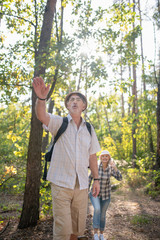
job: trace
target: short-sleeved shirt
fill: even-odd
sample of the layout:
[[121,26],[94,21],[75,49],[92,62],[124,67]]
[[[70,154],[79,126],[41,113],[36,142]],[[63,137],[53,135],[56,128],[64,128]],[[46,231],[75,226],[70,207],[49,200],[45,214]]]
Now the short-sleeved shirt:
[[[116,179],[120,181],[122,180],[122,176],[119,170],[115,171],[113,167],[109,165],[108,166],[105,170],[103,170],[102,163],[100,163],[99,168],[100,187],[100,191],[98,197],[102,198],[102,200],[106,200],[110,198],[111,192],[111,188],[110,177],[112,176],[116,178]],[[91,182],[93,178],[91,174],[90,173],[89,180],[89,187],[91,186]]]
[[[47,180],[57,185],[67,188],[74,189],[76,180],[76,176],[78,176],[79,183],[80,189],[84,189],[88,188],[88,173],[89,159],[90,155],[94,154],[100,151],[100,146],[96,135],[93,127],[91,124],[91,135],[86,126],[86,124],[83,118],[79,128],[78,128],[70,115],[68,115],[68,126],[64,133],[60,137],[54,146],[53,152],[49,169],[47,176]],[[50,121],[48,126],[48,130],[50,131],[53,136],[56,136],[58,130],[62,124],[63,118],[55,115],[50,115]]]

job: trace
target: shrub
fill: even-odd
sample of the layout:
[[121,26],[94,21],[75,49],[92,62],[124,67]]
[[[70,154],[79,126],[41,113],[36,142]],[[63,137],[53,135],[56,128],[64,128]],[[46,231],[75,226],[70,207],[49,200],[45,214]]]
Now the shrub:
[[129,169],[128,169],[127,173],[127,177],[128,183],[130,187],[135,188],[142,186],[146,181],[146,177],[141,173],[139,169],[131,168]]

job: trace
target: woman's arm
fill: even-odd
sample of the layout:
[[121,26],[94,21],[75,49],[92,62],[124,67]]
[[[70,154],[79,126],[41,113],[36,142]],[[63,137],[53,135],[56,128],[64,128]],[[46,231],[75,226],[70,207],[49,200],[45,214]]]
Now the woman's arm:
[[112,177],[113,176],[119,181],[123,180],[122,179],[122,176],[120,172],[117,168],[115,162],[111,159],[110,163],[109,163],[111,167],[112,171],[111,175],[112,173]]

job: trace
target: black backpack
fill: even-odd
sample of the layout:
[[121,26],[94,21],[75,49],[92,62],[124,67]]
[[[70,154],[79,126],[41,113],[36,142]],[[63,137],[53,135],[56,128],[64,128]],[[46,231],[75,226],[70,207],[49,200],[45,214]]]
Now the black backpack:
[[[47,162],[50,162],[51,160],[51,158],[53,150],[55,144],[59,138],[65,131],[67,129],[68,123],[68,119],[69,118],[65,117],[64,116],[62,124],[59,129],[54,139],[53,144],[50,150],[51,151],[48,151],[45,155],[45,164],[43,176],[43,180],[46,180],[47,174]],[[85,122],[86,124],[86,126],[91,136],[91,126],[89,122]]]

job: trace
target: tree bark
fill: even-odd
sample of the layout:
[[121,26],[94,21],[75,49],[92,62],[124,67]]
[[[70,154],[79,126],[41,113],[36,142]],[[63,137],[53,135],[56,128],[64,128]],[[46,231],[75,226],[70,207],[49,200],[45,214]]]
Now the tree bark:
[[[137,152],[136,139],[135,135],[136,131],[137,119],[136,120],[137,114],[137,91],[136,74],[136,66],[137,65],[133,64],[133,80],[134,80],[132,88],[132,95],[134,98],[133,97],[133,102],[132,113],[133,117],[132,134],[133,150],[132,158],[133,160],[133,167],[136,167],[135,159],[136,159]],[[133,51],[135,54],[135,39],[133,39]],[[133,0],[133,12],[135,12],[135,0]],[[133,24],[133,30],[135,26],[135,25],[134,21]]]
[[[142,74],[143,88],[144,93],[146,90],[146,85],[145,76],[144,61],[143,46],[143,40],[142,31],[140,37],[141,50],[141,54],[142,68]],[[139,15],[140,17],[140,25],[142,29],[142,22],[141,11],[140,0],[138,0]]]
[[[124,95],[122,91],[121,98],[121,104],[122,114],[122,118],[126,117],[125,116],[125,112],[124,103]],[[121,61],[120,71],[121,79],[121,84],[123,81],[123,74],[122,63],[122,59]]]
[[[128,116],[130,116],[131,112],[131,105],[129,101],[128,103]],[[129,63],[128,67],[129,75],[129,79],[131,79],[131,67]],[[131,88],[129,85],[129,97],[131,94]]]
[[81,80],[82,76],[83,62],[83,56],[81,56],[81,63],[80,67],[79,78],[77,87],[77,91],[79,91],[80,87]]
[[151,125],[149,122],[148,126],[148,130],[149,140],[149,145],[150,153],[154,153],[154,148],[153,141],[152,132]]
[[[159,67],[158,76],[157,78],[156,71],[154,68],[155,78],[158,86],[157,99],[157,147],[156,162],[155,169],[160,172],[160,47],[159,50]],[[155,187],[160,186],[160,175],[158,175],[158,176],[155,180]],[[158,0],[157,3],[157,7],[159,15],[160,17],[160,1]],[[154,67],[155,69],[155,65],[154,63]]]
[[[32,109],[31,126],[29,142],[27,161],[27,165],[26,182],[25,187],[23,207],[19,224],[17,228],[25,228],[31,226],[35,226],[39,218],[39,192],[40,188],[41,166],[41,158],[42,136],[42,125],[38,119],[36,118],[35,109],[36,96],[34,90],[32,90]],[[50,38],[51,40],[51,34],[53,23],[53,19],[57,0],[48,0],[46,6],[44,14],[43,23],[41,33],[39,46],[38,50],[39,51],[35,50],[35,69],[34,76],[44,75],[46,68],[46,61],[49,48]]]
[[[143,45],[143,40],[142,31],[140,37],[141,50],[141,54],[142,68],[142,76],[143,88],[144,98],[145,104],[147,104],[147,100],[146,87],[145,72],[144,63]],[[151,124],[149,123],[147,124],[148,128],[149,144],[149,148],[151,153],[153,153],[154,152],[153,141],[151,128]],[[140,20],[140,25],[143,30],[142,24],[141,9],[141,7],[140,0],[138,0],[138,5]],[[146,140],[145,141],[146,143]]]
[[156,164],[156,170],[160,170],[160,71],[159,74],[159,80],[158,85],[157,100],[157,149]]
[[[63,23],[64,7],[62,5],[62,1],[64,0],[61,0],[61,21],[60,26],[61,32],[60,30],[60,35],[59,37],[58,30],[58,25],[56,15],[55,16],[56,28],[56,32],[57,42],[58,44],[62,43],[63,27]],[[48,95],[47,98],[48,99],[49,99],[55,87],[55,85],[57,81],[59,69],[59,63],[56,67],[55,71],[54,78],[53,82]],[[49,133],[48,131],[46,135],[43,139],[42,146],[42,152],[45,153],[47,145],[48,145]],[[49,106],[48,108],[48,112],[51,113],[53,112],[54,102],[54,100],[50,100]],[[60,49],[59,49],[56,55],[56,60],[59,57],[60,53]],[[61,114],[62,113],[58,114],[61,115]],[[52,145],[52,140],[51,143]],[[50,149],[50,146],[49,147]]]

